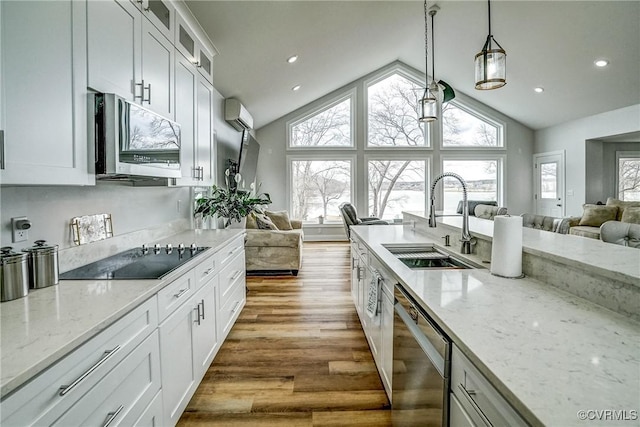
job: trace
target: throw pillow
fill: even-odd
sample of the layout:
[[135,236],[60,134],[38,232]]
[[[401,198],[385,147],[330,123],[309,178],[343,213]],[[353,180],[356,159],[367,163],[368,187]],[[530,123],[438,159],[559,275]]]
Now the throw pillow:
[[278,230],[292,230],[293,228],[289,219],[287,211],[282,211],[274,212],[266,210],[266,214],[276,226]]
[[258,227],[256,219],[255,213],[251,212],[246,218],[246,223],[245,228],[248,229],[257,229]]
[[616,220],[618,210],[617,206],[596,205],[590,204],[584,204],[584,211],[579,223],[580,226],[587,226],[600,227],[605,222],[611,220]]
[[626,207],[623,213],[621,218],[621,222],[628,223],[640,224],[640,207]]
[[640,207],[640,201],[624,201],[611,197],[609,197],[606,202],[606,206],[614,206],[618,207],[618,211],[617,215],[616,220],[621,221],[625,209],[629,207]]
[[278,230],[277,226],[273,223],[269,217],[263,214],[256,214],[256,221],[258,229],[265,230]]

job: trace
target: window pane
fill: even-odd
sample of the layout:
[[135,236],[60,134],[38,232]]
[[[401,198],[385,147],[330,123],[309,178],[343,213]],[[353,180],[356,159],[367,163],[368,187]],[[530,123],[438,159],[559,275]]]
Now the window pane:
[[[497,188],[498,168],[498,160],[447,160],[443,162],[443,168],[444,172],[452,172],[461,176],[467,184],[468,200],[494,201],[498,200]],[[437,184],[444,186],[444,207],[443,211],[446,213],[455,213],[457,208],[458,202],[463,199],[462,185],[455,178],[443,178],[444,183]]]
[[541,171],[540,177],[541,177],[540,187],[541,189],[541,199],[557,199],[557,162],[552,163],[543,163],[540,165]]
[[342,202],[351,201],[351,162],[347,160],[306,160],[300,161],[296,160],[291,162],[292,177],[291,194],[293,218],[309,221],[316,221],[321,214],[327,221],[341,221],[338,207]]
[[292,126],[290,145],[294,147],[339,146],[352,146],[351,135],[351,99],[349,98],[341,102]]
[[425,161],[412,161],[406,160],[386,161],[377,160],[368,162],[368,180],[369,184],[368,205],[370,216],[386,219],[394,219],[402,217],[401,211],[418,211],[423,212],[425,208]]
[[443,147],[497,147],[502,145],[498,138],[499,127],[467,112],[450,102],[443,106]]
[[624,158],[620,157],[618,166],[619,198],[620,200],[633,201],[640,201],[640,158]]
[[419,99],[423,93],[420,86],[397,74],[395,74],[383,80],[368,87],[368,146],[385,147],[426,147],[425,128],[418,120],[419,114]]

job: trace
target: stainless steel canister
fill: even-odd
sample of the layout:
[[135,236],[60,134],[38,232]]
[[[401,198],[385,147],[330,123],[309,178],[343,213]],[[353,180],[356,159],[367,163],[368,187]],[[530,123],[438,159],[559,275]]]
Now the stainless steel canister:
[[0,249],[0,298],[1,302],[9,301],[26,296],[29,290],[28,269],[27,261],[28,255],[23,253],[19,253],[13,252],[11,247],[4,247]]
[[22,249],[29,254],[28,260],[29,270],[29,286],[33,289],[37,289],[59,284],[58,245],[46,245],[46,240],[36,240],[34,246],[30,248]]

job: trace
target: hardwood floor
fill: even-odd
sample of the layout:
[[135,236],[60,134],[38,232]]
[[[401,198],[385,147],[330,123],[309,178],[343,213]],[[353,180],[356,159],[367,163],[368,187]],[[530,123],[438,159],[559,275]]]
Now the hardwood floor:
[[248,292],[246,305],[180,420],[179,426],[386,426],[391,424],[389,405],[350,295],[350,257],[348,243],[327,243],[305,242],[302,268],[297,276],[247,277]]

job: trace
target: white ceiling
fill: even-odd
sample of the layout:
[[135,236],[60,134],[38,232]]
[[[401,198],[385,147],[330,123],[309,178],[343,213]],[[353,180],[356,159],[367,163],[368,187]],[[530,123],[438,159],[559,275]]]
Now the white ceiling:
[[[492,29],[495,38],[507,52],[507,85],[499,90],[478,91],[473,88],[473,59],[484,43],[487,33],[487,2],[439,0],[440,11],[435,17],[436,78],[445,80],[456,89],[534,129],[540,129],[570,120],[640,103],[640,1],[492,1]],[[185,1],[220,53],[214,59],[214,84],[223,97],[237,97],[253,115],[258,128],[397,59],[424,72],[424,31],[423,2],[416,1]],[[596,58],[607,58],[611,64],[602,70],[592,64]],[[299,55],[299,60],[292,66],[285,60],[293,54]],[[542,94],[533,93],[533,88],[539,86],[546,88]],[[290,89],[297,84],[303,86],[295,93]]]

